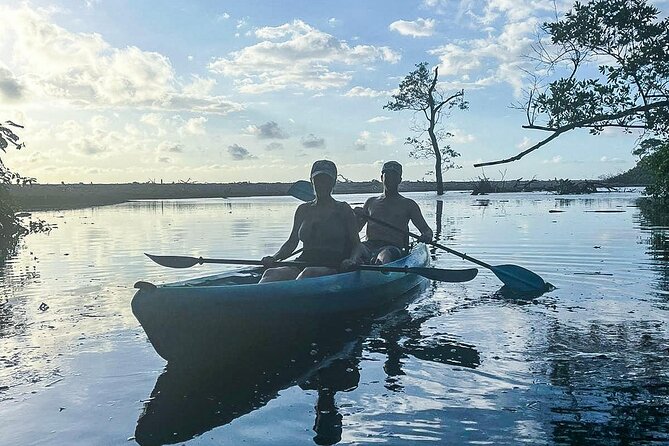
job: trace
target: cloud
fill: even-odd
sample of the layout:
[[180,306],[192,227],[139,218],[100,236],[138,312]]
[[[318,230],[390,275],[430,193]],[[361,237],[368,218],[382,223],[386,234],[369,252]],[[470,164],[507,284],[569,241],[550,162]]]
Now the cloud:
[[379,47],[371,45],[351,45],[311,26],[300,20],[274,27],[265,27],[255,30],[255,36],[263,41],[217,59],[209,64],[209,69],[214,73],[233,78],[239,91],[253,94],[290,88],[298,88],[315,91],[342,87],[349,83],[352,76],[351,71],[336,71],[332,65],[357,67],[378,62],[396,63],[400,58],[399,54],[387,47]]
[[517,144],[516,145],[517,148],[521,150],[524,150],[528,148],[532,145],[532,140],[529,138],[525,136],[521,142]]
[[188,119],[184,125],[179,128],[179,133],[182,134],[202,135],[206,133],[204,125],[207,121],[207,117],[202,116],[194,118]]
[[372,123],[376,123],[386,121],[391,119],[390,117],[382,116],[378,116],[371,118],[365,122]]
[[229,13],[225,12],[216,16],[216,21],[222,21],[227,20],[231,17]]
[[169,59],[158,52],[144,51],[137,47],[114,48],[98,34],[71,32],[51,22],[48,13],[25,6],[15,9],[0,6],[0,13],[12,32],[13,38],[9,41],[13,70],[18,79],[25,82],[30,99],[39,100],[51,99],[77,107],[131,107],[173,110],[192,110],[211,113],[224,114],[243,109],[241,105],[219,96],[212,96],[206,91],[196,89],[205,87],[209,80],[196,80],[195,85],[182,86]]
[[193,79],[191,83],[183,87],[183,93],[186,95],[195,97],[200,96],[205,96],[210,94],[217,82],[214,78],[202,78],[198,76],[193,76]]
[[372,98],[386,96],[391,96],[396,92],[392,90],[374,90],[370,88],[358,86],[355,86],[348,91],[344,96],[349,97],[367,97]]
[[257,158],[251,154],[247,149],[237,144],[232,145],[228,146],[228,152],[231,156],[233,160],[238,161]]
[[10,102],[21,100],[23,96],[23,88],[17,79],[16,79],[11,71],[0,66],[0,99]]
[[450,140],[458,144],[467,144],[475,141],[476,140],[475,136],[467,133],[459,129],[454,129],[449,132],[453,135]]
[[163,141],[157,146],[156,151],[159,153],[183,153],[184,149],[183,145],[167,141]]
[[73,132],[67,138],[69,147],[76,154],[88,156],[110,155],[123,149],[127,141],[126,136],[115,132],[111,132],[100,129],[94,129],[89,132],[82,132],[83,128],[77,124],[64,131],[66,132]]
[[606,156],[602,156],[600,159],[600,162],[607,163],[626,163],[627,161],[623,159],[615,157],[611,158]]
[[163,119],[162,115],[158,113],[147,113],[149,114],[145,114],[140,117],[140,122],[144,123],[145,124],[157,127],[160,126],[161,123]]
[[549,160],[544,160],[543,159],[542,164],[558,164],[562,162],[562,157],[558,155],[559,156],[555,156]]
[[316,148],[325,147],[325,141],[323,138],[317,137],[313,134],[309,134],[301,139],[302,146],[306,148]]
[[434,19],[427,19],[419,18],[414,21],[397,20],[389,25],[389,30],[397,32],[402,35],[414,37],[427,37],[433,35],[436,22]]
[[382,131],[380,139],[379,137],[380,143],[380,144],[385,146],[389,146],[393,145],[396,141],[396,137],[392,134],[388,132],[383,132]]
[[275,142],[271,142],[265,146],[265,150],[269,151],[282,150],[284,149],[284,145],[281,143]]
[[[460,9],[467,11],[463,14],[469,19],[472,29],[479,30],[487,34],[483,37],[453,41],[428,51],[428,53],[438,57],[440,69],[439,73],[446,84],[453,88],[481,88],[492,85],[506,83],[512,87],[517,98],[521,95],[524,84],[525,69],[531,71],[535,68],[531,60],[522,57],[531,52],[531,47],[535,42],[538,25],[547,20],[552,20],[554,12],[554,3],[529,0],[510,1],[506,0],[492,0],[486,3],[470,0],[461,0]],[[557,5],[558,10],[568,9],[571,4],[562,0],[558,0]],[[437,7],[441,6],[441,1],[432,1],[430,5]]]
[[368,141],[370,137],[370,132],[366,131],[362,131],[357,139],[354,143],[354,146],[355,150],[362,151],[366,150]]
[[283,130],[279,126],[275,121],[270,121],[260,125],[251,125],[246,128],[247,133],[254,135],[260,139],[284,139],[288,138],[288,134]]

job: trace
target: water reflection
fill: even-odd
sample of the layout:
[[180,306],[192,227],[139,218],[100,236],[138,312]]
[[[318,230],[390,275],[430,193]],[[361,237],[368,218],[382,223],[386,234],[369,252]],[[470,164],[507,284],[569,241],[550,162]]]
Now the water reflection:
[[[312,327],[305,338],[292,344],[277,342],[273,359],[253,357],[236,358],[234,363],[216,364],[214,368],[200,369],[170,364],[158,379],[137,423],[135,438],[141,446],[150,446],[183,442],[223,425],[264,406],[279,395],[282,390],[296,386],[305,391],[316,391],[313,443],[321,445],[335,444],[341,440],[343,431],[343,416],[336,402],[336,393],[356,390],[360,379],[360,362],[366,353],[383,353],[386,357],[385,366],[387,388],[395,392],[403,390],[396,378],[402,375],[402,358],[410,356],[421,360],[474,368],[480,364],[480,357],[474,346],[460,343],[447,335],[422,337],[420,326],[435,315],[429,311],[415,316],[405,309],[400,309],[380,319],[358,319],[332,322],[327,326]],[[407,296],[409,300],[415,298],[422,290]]]
[[[594,322],[581,329],[556,322],[549,327],[546,356],[549,366],[549,377],[551,385],[565,390],[561,396],[548,401],[554,414],[552,434],[556,444],[630,444],[640,442],[660,442],[669,440],[669,430],[666,425],[669,414],[669,386],[666,376],[669,365],[668,339],[663,335],[660,321],[632,321],[619,323]],[[598,384],[593,388],[592,376],[597,376]]]
[[659,276],[658,279],[657,288],[666,300],[664,301],[669,301],[669,211],[654,206],[650,206],[647,202],[641,202],[639,220],[640,227],[649,236],[644,242],[649,248],[645,251],[653,261]]

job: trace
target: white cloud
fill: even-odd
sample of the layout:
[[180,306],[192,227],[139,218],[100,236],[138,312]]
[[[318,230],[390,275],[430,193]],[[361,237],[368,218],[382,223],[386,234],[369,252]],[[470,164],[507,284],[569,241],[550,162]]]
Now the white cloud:
[[372,89],[367,87],[355,86],[348,91],[344,96],[349,97],[365,97],[372,98],[386,96],[390,96],[396,92],[392,90],[381,91]]
[[611,157],[603,156],[600,158],[600,162],[607,163],[625,163],[628,162],[623,159],[615,157]]
[[365,122],[372,123],[376,123],[386,121],[391,119],[390,117],[382,116],[378,116],[371,118]]
[[148,125],[158,127],[160,126],[163,119],[162,115],[158,113],[147,113],[149,114],[145,114],[140,117],[140,122],[141,122]]
[[549,160],[544,160],[543,159],[542,164],[558,164],[562,162],[562,157],[558,155],[553,157]]
[[[114,48],[98,34],[74,33],[50,22],[50,17],[42,10],[34,10],[26,6],[17,9],[0,7],[0,14],[13,33],[9,43],[13,56],[11,60],[13,71],[19,81],[25,81],[29,100],[55,100],[78,107],[91,106],[122,107],[128,106],[172,110],[192,110],[223,114],[242,109],[241,105],[217,96],[209,96],[208,92],[194,91],[194,86],[182,88],[168,57],[156,52],[144,51],[137,47]],[[197,87],[201,88],[211,81],[200,81],[196,79]]]
[[474,135],[465,132],[459,129],[450,130],[450,132],[453,136],[449,140],[459,144],[467,144],[475,141],[476,139]]
[[91,118],[90,123],[91,127],[95,129],[98,129],[107,127],[109,123],[109,119],[107,117],[100,115],[95,115]]
[[[523,69],[530,70],[534,69],[532,62],[521,57],[531,52],[531,45],[535,43],[537,26],[546,20],[551,20],[554,6],[553,2],[541,2],[533,0],[492,0],[488,2],[461,0],[460,8],[471,21],[472,28],[486,33],[485,37],[453,41],[427,51],[433,55],[439,57],[440,75],[453,88],[479,88],[495,84],[506,83],[512,87],[517,97],[521,95],[525,76]],[[557,4],[558,10],[567,9],[568,2],[559,0]],[[430,5],[437,7],[442,2],[434,1]]]
[[212,78],[202,78],[198,76],[193,76],[193,79],[191,83],[183,87],[183,93],[188,96],[201,97],[209,95],[216,84],[216,80]]
[[227,20],[231,17],[229,13],[225,12],[216,16],[216,21],[222,21]]
[[264,40],[256,44],[231,53],[210,63],[209,68],[212,72],[233,78],[239,91],[246,93],[258,93],[281,90],[292,87],[297,87],[309,90],[320,90],[345,86],[352,77],[350,71],[335,71],[331,65],[357,66],[379,62],[396,63],[400,58],[399,54],[387,47],[378,47],[370,45],[360,45],[352,46],[299,20],[278,26],[260,28],[255,31],[256,38]]
[[389,25],[389,30],[397,32],[402,35],[414,37],[427,37],[433,35],[436,22],[434,19],[427,19],[419,18],[414,21],[397,20]]
[[523,140],[517,144],[516,145],[517,148],[521,150],[524,150],[528,148],[532,145],[532,141],[531,139],[527,137],[523,137]]
[[183,153],[184,149],[183,145],[169,141],[162,141],[156,148],[156,152],[160,154],[163,153]]
[[362,131],[357,139],[354,143],[354,148],[357,150],[361,151],[366,150],[367,144],[369,139],[371,135],[370,132],[366,131]]
[[380,143],[380,144],[385,146],[389,146],[393,145],[396,141],[396,137],[392,134],[388,132],[383,132],[382,131],[380,139],[379,137]]
[[183,134],[202,135],[206,133],[204,125],[207,121],[207,118],[203,116],[199,116],[201,117],[189,118],[183,126],[179,128],[179,133]]

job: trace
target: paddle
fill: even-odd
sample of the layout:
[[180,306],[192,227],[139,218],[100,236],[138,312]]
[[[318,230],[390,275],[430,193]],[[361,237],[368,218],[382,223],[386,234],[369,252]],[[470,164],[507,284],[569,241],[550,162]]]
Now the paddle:
[[[478,270],[474,268],[470,269],[456,270],[416,267],[393,267],[370,265],[355,265],[352,269],[357,270],[377,271],[385,273],[392,272],[397,272],[414,274],[422,276],[429,279],[445,282],[463,282],[471,280],[477,275]],[[206,259],[201,257],[175,256],[161,256],[145,253],[151,260],[160,265],[173,268],[188,268],[200,264],[210,263],[217,264],[252,265],[263,265],[261,261],[257,260],[225,259]],[[292,266],[303,267],[308,265],[303,262],[287,261],[276,262],[271,266]]]
[[[522,293],[533,293],[545,291],[548,287],[546,283],[540,276],[533,272],[520,266],[509,264],[494,266],[447,247],[435,242],[426,242],[430,245],[446,251],[463,259],[471,262],[490,270],[508,287],[514,291]],[[311,183],[304,180],[300,180],[293,184],[288,191],[290,195],[302,201],[312,201],[315,197]],[[419,235],[407,231],[370,216],[365,216],[368,220],[397,231],[405,233],[414,238],[419,239]]]

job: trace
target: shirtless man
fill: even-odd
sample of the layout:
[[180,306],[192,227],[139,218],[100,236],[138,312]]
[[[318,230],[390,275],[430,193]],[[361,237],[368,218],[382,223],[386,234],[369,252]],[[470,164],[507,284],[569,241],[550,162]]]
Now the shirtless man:
[[[360,229],[367,222],[367,241],[362,244],[368,251],[366,257],[374,263],[387,263],[395,260],[405,255],[409,245],[408,224],[410,220],[421,233],[419,241],[428,242],[432,240],[433,233],[425,220],[417,203],[413,200],[399,194],[398,187],[402,179],[402,165],[395,161],[388,161],[383,165],[381,177],[384,188],[383,194],[377,197],[369,198],[361,209],[356,207],[355,211],[359,218]],[[365,216],[370,216],[407,232],[403,233],[371,221],[366,221]]]

